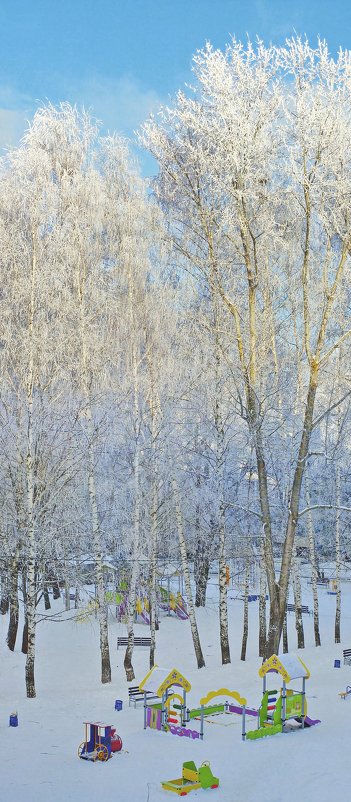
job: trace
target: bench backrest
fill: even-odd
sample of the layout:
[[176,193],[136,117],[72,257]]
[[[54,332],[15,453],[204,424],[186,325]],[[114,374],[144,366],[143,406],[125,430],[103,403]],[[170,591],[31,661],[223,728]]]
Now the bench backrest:
[[[138,646],[150,646],[151,642],[151,638],[145,637],[135,637],[134,640],[134,645]],[[128,638],[122,636],[117,638],[117,648],[120,646],[127,646],[128,644]]]

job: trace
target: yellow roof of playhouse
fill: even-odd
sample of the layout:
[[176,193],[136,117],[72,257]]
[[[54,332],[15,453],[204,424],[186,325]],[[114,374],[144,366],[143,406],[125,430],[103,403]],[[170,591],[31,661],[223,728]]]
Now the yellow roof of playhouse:
[[175,685],[180,687],[187,691],[191,691],[191,685],[185,677],[176,669],[172,669],[171,671],[154,666],[139,685],[140,691],[150,691],[160,697],[171,687]]
[[260,668],[258,673],[260,677],[264,677],[268,673],[272,671],[278,672],[282,677],[284,681],[290,681],[299,678],[304,678],[308,679],[310,676],[310,672],[301,659],[301,658],[294,654],[285,654],[283,655],[274,655],[265,661]]

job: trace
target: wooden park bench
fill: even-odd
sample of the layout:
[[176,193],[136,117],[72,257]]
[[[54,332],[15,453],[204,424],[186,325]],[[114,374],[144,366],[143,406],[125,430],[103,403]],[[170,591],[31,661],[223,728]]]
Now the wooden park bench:
[[146,692],[147,701],[155,700],[160,701],[159,697],[153,695],[151,691],[147,691],[145,692],[140,690],[139,686],[131,686],[128,688],[129,702],[129,707],[133,702],[135,708],[138,701],[144,701],[144,696]]
[[[134,637],[134,646],[150,646],[151,642],[151,638],[149,637]],[[124,636],[119,636],[117,639],[117,649],[121,646],[127,646],[128,644],[128,637]]]
[[344,649],[343,652],[344,664],[347,665],[351,665],[351,649]]
[[[307,605],[301,605],[301,613],[304,614],[309,614],[309,616],[312,612]],[[287,605],[287,612],[295,612],[295,604],[289,603]],[[350,653],[351,655],[351,651],[350,649]]]

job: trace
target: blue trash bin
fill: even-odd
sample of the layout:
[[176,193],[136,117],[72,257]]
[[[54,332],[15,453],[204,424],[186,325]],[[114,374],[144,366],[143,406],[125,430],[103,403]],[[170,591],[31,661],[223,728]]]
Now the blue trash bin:
[[116,700],[115,701],[115,710],[120,711],[122,710],[123,705],[123,701],[118,699]]
[[340,659],[335,659],[334,662],[334,668],[340,668],[341,662],[340,664]]
[[17,727],[18,725],[18,717],[17,713],[13,713],[15,714],[11,714],[9,720],[9,726],[12,727]]

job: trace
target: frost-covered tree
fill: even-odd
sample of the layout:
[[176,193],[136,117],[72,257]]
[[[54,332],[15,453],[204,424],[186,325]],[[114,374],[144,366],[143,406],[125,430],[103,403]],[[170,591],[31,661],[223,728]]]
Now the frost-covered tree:
[[[349,216],[351,181],[348,156],[350,148],[350,53],[341,51],[334,61],[323,42],[314,49],[299,39],[289,41],[284,48],[243,46],[234,40],[224,54],[209,45],[194,58],[196,85],[192,94],[179,93],[172,107],[165,108],[145,125],[141,139],[159,162],[159,175],[155,183],[155,193],[168,213],[170,235],[183,263],[211,287],[226,310],[237,348],[237,392],[256,458],[261,521],[270,603],[270,619],[266,645],[266,655],[278,650],[284,620],[303,477],[317,415],[322,411],[325,370],[342,342],[349,349],[350,325],[346,287],[350,270],[350,225]],[[288,301],[292,294],[301,353],[301,387],[297,438],[291,436],[292,413],[291,390],[296,388],[297,374],[292,369],[287,344],[294,337]],[[292,467],[290,486],[277,521],[271,510],[274,497],[281,492],[282,450]],[[274,546],[275,524],[285,529],[279,579],[275,577]]]
[[[26,568],[26,619],[28,626],[27,693],[34,697],[35,609],[41,573],[47,581],[45,562],[52,563],[44,512],[56,524],[59,508],[61,515],[60,561],[66,564],[72,541],[63,532],[81,533],[83,519],[91,533],[84,538],[94,558],[100,640],[102,682],[109,682],[111,678],[103,564],[108,540],[104,522],[114,520],[110,510],[106,515],[106,494],[111,494],[104,473],[108,430],[131,386],[138,404],[137,372],[139,356],[135,348],[130,363],[125,358],[131,318],[137,321],[138,299],[133,288],[139,272],[147,276],[146,256],[152,231],[144,188],[131,164],[126,145],[120,138],[100,138],[98,128],[88,116],[67,104],[39,109],[19,148],[9,153],[2,167],[0,186],[3,307],[1,339],[3,419],[8,414],[8,428],[12,449],[7,478],[8,487],[12,484],[14,510],[17,497],[24,495],[27,503],[18,528],[26,545],[23,556]],[[52,468],[54,448],[50,453],[50,436],[57,451],[62,446],[55,473]],[[65,490],[68,509],[63,512],[57,492]],[[142,330],[134,323],[135,339],[142,342]],[[65,425],[59,437],[62,420]]]
[[2,419],[6,418],[7,443],[9,448],[7,455],[7,479],[12,487],[13,510],[12,525],[18,534],[14,555],[17,563],[18,548],[21,543],[26,563],[26,617],[28,644],[26,663],[26,684],[28,697],[35,697],[34,663],[35,659],[35,617],[37,586],[37,548],[39,533],[39,517],[43,512],[43,496],[45,480],[42,474],[44,447],[42,433],[48,398],[52,402],[61,392],[61,344],[63,336],[63,324],[57,290],[60,275],[51,269],[55,261],[56,241],[52,226],[58,203],[57,189],[51,181],[51,165],[45,153],[24,143],[22,147],[10,152],[2,162],[0,180],[0,214],[2,309],[1,322],[2,400]]

